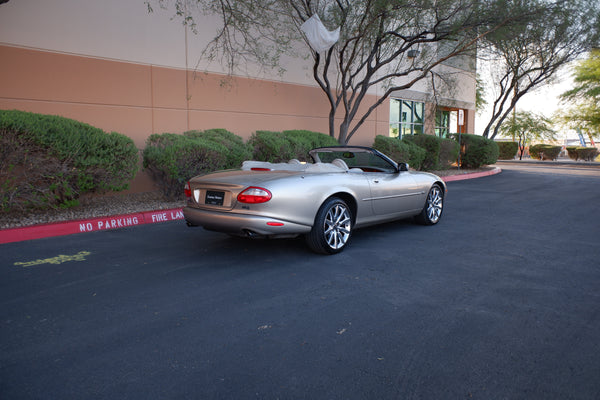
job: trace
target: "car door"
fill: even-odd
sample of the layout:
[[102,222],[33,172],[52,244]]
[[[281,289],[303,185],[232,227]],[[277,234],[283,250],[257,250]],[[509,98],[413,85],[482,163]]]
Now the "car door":
[[424,195],[423,189],[416,182],[408,171],[401,171],[396,173],[376,172],[366,172],[371,192],[371,200],[373,211],[376,215],[387,215],[409,213],[422,208],[422,199]]

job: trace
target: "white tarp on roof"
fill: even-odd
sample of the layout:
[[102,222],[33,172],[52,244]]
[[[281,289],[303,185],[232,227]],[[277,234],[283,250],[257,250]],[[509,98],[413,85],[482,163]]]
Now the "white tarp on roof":
[[318,53],[325,52],[331,48],[339,39],[340,33],[340,29],[339,27],[333,31],[328,31],[321,21],[318,15],[314,14],[302,24],[300,28],[307,38],[312,49]]

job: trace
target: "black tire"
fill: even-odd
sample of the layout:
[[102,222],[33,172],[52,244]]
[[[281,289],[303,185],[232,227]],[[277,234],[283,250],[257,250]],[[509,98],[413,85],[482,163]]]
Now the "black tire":
[[425,204],[421,212],[415,219],[419,223],[425,225],[434,225],[438,223],[441,218],[443,212],[444,196],[444,190],[438,184],[434,184],[431,188],[426,198]]
[[314,224],[311,232],[306,235],[306,241],[309,247],[315,252],[321,254],[336,254],[343,250],[347,245],[352,233],[352,224],[353,218],[351,209],[344,201],[337,197],[333,197],[326,200],[322,205],[316,215]]

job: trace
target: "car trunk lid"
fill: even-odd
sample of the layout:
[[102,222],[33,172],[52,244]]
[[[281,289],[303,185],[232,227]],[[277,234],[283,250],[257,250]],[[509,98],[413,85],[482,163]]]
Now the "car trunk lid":
[[236,205],[238,193],[251,186],[259,186],[276,179],[300,174],[299,172],[287,171],[266,172],[252,171],[242,171],[236,170],[219,172],[193,178],[189,182],[189,190],[191,195],[188,199],[188,206],[200,208],[205,208],[224,211],[232,209]]

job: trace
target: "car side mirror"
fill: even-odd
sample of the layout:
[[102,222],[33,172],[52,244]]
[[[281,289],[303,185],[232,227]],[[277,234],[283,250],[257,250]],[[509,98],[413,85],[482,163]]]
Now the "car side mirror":
[[407,163],[399,163],[398,168],[399,171],[408,171],[409,169],[409,164]]

